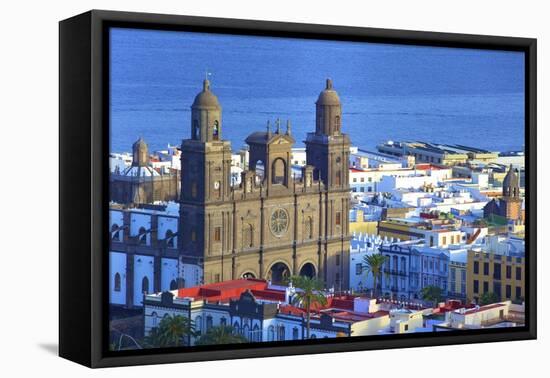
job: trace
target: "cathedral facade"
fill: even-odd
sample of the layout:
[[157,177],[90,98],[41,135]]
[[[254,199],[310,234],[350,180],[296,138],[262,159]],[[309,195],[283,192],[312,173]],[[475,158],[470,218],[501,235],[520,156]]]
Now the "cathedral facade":
[[246,277],[263,278],[280,284],[291,275],[305,275],[323,280],[326,286],[341,290],[349,288],[349,212],[350,208],[349,185],[349,137],[341,131],[342,112],[339,96],[328,79],[316,103],[316,129],[308,134],[306,140],[307,165],[303,167],[299,178],[292,176],[291,151],[294,141],[289,122],[283,131],[278,121],[273,130],[268,123],[267,129],[250,134],[246,139],[249,149],[249,167],[242,174],[240,186],[231,186],[231,143],[222,138],[222,109],[217,98],[211,90],[209,81],[205,79],[202,90],[196,97],[191,108],[191,139],[182,140],[179,245],[184,260],[203,266],[205,284]]

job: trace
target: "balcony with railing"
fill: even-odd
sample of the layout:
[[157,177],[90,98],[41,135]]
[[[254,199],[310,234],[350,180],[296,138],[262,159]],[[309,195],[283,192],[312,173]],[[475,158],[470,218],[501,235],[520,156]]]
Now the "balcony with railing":
[[407,272],[403,270],[387,269],[388,268],[384,269],[384,274],[391,275],[396,275],[405,277],[407,276]]

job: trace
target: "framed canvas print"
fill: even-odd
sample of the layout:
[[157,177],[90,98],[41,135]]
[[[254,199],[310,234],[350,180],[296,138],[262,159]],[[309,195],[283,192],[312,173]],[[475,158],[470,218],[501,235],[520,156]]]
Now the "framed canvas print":
[[101,11],[92,11],[60,22],[60,356],[93,367],[145,364],[528,339],[536,338],[536,40],[532,39]]

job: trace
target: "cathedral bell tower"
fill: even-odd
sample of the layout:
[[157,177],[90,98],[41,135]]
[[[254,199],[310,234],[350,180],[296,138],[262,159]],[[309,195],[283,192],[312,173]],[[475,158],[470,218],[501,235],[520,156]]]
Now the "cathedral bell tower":
[[510,165],[509,169],[503,181],[503,196],[512,199],[520,199],[520,188],[518,175],[512,165]]
[[[201,259],[208,255],[213,254],[227,245],[225,241],[229,234],[221,234],[223,229],[227,230],[219,216],[224,203],[229,203],[231,192],[231,142],[222,139],[222,109],[217,97],[211,90],[209,80],[204,80],[202,90],[197,94],[191,107],[191,137],[182,141],[181,153],[180,231],[182,235],[179,239],[183,253]],[[213,245],[209,240],[219,242]],[[223,237],[224,243],[221,243]]]
[[327,188],[340,189],[349,189],[349,153],[350,141],[347,135],[342,133],[341,127],[342,113],[341,105],[338,93],[334,90],[332,80],[327,78],[326,83],[326,87],[320,94],[316,103],[316,126],[315,133],[309,133],[305,142],[306,146],[307,160],[307,164],[316,167],[315,179],[321,179]]
[[349,211],[350,207],[349,184],[349,159],[350,141],[348,135],[342,133],[342,109],[338,93],[334,90],[332,81],[327,79],[325,88],[320,94],[316,103],[316,125],[315,132],[308,133],[305,143],[306,147],[307,165],[315,167],[314,172],[314,178],[320,180],[324,185],[321,196],[321,201],[323,210],[320,217],[322,225],[325,229],[323,238],[319,247],[319,255],[321,274],[327,287],[332,287],[338,290],[349,287]]
[[500,200],[503,214],[507,219],[518,220],[522,219],[521,205],[522,201],[520,194],[520,184],[518,174],[511,164],[508,171],[503,181],[503,196]]
[[230,191],[230,183],[231,149],[230,142],[222,140],[222,123],[221,118],[222,110],[217,97],[210,89],[210,80],[204,80],[202,91],[196,96],[191,108],[191,138],[183,141],[182,146],[181,167],[182,171],[181,196],[182,200],[190,202],[211,202],[222,201],[228,198]]
[[221,112],[222,110],[217,98],[210,90],[210,82],[206,79],[203,83],[203,89],[196,97],[191,107],[192,113],[191,117],[192,121],[191,139],[203,142],[217,141],[221,140]]

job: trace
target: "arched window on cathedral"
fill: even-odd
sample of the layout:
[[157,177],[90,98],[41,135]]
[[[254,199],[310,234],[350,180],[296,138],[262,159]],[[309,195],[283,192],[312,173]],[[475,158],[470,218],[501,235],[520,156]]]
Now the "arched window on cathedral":
[[121,275],[117,272],[114,277],[114,291],[116,292],[120,292],[121,290]]
[[253,246],[254,240],[254,229],[252,225],[253,224],[245,224],[243,228],[243,248],[250,248]]
[[138,232],[138,243],[141,245],[146,245],[147,243],[147,232],[145,228],[141,226]]
[[170,230],[167,230],[165,234],[166,246],[169,248],[174,248],[175,246],[175,237],[173,232],[169,229]]
[[308,216],[305,221],[304,230],[304,237],[307,239],[312,239],[313,237],[313,218],[310,216]]
[[116,241],[121,241],[121,232],[119,227],[116,223],[111,226],[111,240]]
[[265,166],[263,161],[261,160],[259,160],[255,163],[254,168],[256,180],[256,184],[257,182],[258,184],[262,182],[265,176]]
[[219,124],[218,120],[216,120],[214,121],[213,132],[213,140],[219,140]]
[[143,277],[142,282],[142,293],[147,294],[149,293],[149,281],[147,277]]
[[280,158],[278,158],[273,161],[272,168],[272,183],[275,184],[286,184],[287,180],[286,179],[286,164],[284,160]]
[[193,120],[192,134],[192,138],[193,140],[197,140],[200,139],[200,129],[198,120],[194,119],[196,120]]
[[336,116],[335,119],[335,134],[339,134],[341,129],[341,125],[340,116]]
[[176,280],[172,280],[170,283],[170,290],[174,290],[178,289],[178,285]]
[[340,186],[341,184],[341,172],[340,170],[336,172],[335,183],[335,185]]

